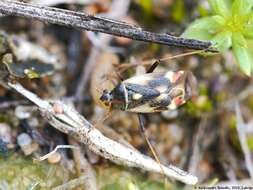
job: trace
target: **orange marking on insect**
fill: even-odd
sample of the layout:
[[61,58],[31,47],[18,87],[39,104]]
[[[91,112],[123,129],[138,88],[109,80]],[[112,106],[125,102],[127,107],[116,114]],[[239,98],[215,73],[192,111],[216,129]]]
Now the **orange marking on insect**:
[[182,99],[181,98],[177,98],[174,100],[176,105],[178,106],[184,103]]

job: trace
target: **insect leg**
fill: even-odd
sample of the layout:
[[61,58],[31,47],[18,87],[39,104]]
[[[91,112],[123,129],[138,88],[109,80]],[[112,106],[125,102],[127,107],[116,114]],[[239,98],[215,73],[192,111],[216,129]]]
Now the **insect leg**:
[[189,52],[173,56],[169,57],[156,60],[148,69],[146,73],[152,73],[155,69],[162,61],[171,60],[173,59],[182,57],[196,54],[206,52],[209,48],[202,50],[198,50],[191,52]]
[[94,123],[93,122],[93,126],[95,126],[95,127],[102,124],[110,117],[112,112],[112,108],[111,105],[110,105],[107,112],[103,118],[99,119],[97,119],[99,120]]
[[140,129],[150,149],[155,159],[159,165],[161,169],[161,171],[165,178],[166,179],[165,173],[160,161],[155,150],[149,140],[146,134],[146,132],[144,122],[144,115],[140,113],[137,114],[138,116],[140,127]]
[[108,81],[113,85],[115,86],[119,83],[117,82],[122,80],[121,79],[117,73],[116,72],[114,73],[106,74],[104,75],[102,81],[101,79],[101,83],[107,81]]
[[116,75],[117,78],[122,82],[124,80],[120,73],[119,73],[115,71],[114,71]]
[[148,69],[146,73],[152,73],[155,69],[161,62],[160,60],[156,60]]

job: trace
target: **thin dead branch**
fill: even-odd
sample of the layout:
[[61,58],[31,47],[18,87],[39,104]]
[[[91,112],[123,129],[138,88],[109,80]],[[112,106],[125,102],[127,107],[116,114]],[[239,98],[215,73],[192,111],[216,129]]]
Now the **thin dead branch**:
[[109,34],[117,36],[121,36],[141,41],[156,43],[172,46],[188,48],[201,50],[205,49],[208,51],[217,52],[217,50],[211,48],[212,43],[191,39],[187,39],[179,37],[172,36],[167,34],[158,33],[154,33],[142,30],[140,27],[131,25],[127,23],[111,19],[95,16],[89,15],[84,13],[55,8],[19,2],[6,0],[1,0],[0,5],[0,13],[8,15],[18,16],[27,18],[32,19],[36,19],[45,22],[62,25],[89,31],[100,32]]
[[74,139],[70,137],[69,138],[69,143],[75,146],[77,146],[80,148],[78,149],[72,149],[74,160],[75,161],[78,174],[79,175],[84,176],[86,177],[83,184],[84,184],[85,189],[90,190],[97,190],[98,188],[97,189],[96,175],[94,170],[90,164],[85,157],[85,155],[81,147],[78,142]]
[[[161,170],[159,164],[151,158],[140,153],[139,152],[124,146],[106,137],[99,131],[88,122],[88,121],[72,108],[69,107],[62,103],[61,104],[63,112],[59,113],[54,111],[52,104],[47,101],[43,100],[17,83],[13,83],[9,82],[8,86],[15,90],[24,96],[38,106],[41,112],[52,126],[61,131],[73,137],[80,142],[85,144],[88,148],[97,154],[116,163],[126,165],[131,167],[135,167],[140,168],[147,171],[159,173],[161,174]],[[198,182],[198,178],[172,165],[164,166],[163,164],[162,166],[166,176],[180,181],[187,184],[194,185]]]
[[32,0],[31,2],[33,3],[42,5],[47,6],[54,6],[58,4],[64,4],[62,3],[69,4],[85,4],[96,3],[100,1],[98,0]]
[[198,167],[203,157],[203,141],[206,134],[205,133],[207,126],[208,116],[206,115],[204,115],[201,120],[199,125],[195,137],[193,141],[193,145],[192,147],[193,149],[192,154],[190,158],[189,167],[189,171],[192,173],[196,174],[198,170]]
[[239,94],[234,97],[230,99],[225,102],[224,103],[224,108],[229,109],[233,110],[231,109],[233,109],[234,102],[238,101],[238,102],[242,101],[247,98],[251,95],[253,94],[253,87],[252,85],[248,85],[245,89],[242,90]]
[[236,123],[237,131],[238,135],[241,146],[244,154],[246,167],[249,173],[252,180],[253,180],[253,164],[250,151],[247,143],[246,126],[246,125],[243,120],[239,105],[239,104],[237,101],[235,107],[236,114],[237,124]]
[[69,145],[59,145],[55,147],[54,150],[47,154],[43,156],[38,159],[36,159],[34,160],[42,161],[46,159],[47,159],[54,154],[60,149],[68,149],[66,148],[73,149],[78,149],[78,147],[77,146]]

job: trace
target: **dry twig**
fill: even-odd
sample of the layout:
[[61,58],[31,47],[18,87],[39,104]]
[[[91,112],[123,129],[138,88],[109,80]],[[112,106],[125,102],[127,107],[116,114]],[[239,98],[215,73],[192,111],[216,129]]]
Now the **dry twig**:
[[72,149],[74,161],[75,161],[76,168],[78,175],[83,176],[85,177],[84,182],[83,184],[85,189],[90,190],[97,190],[98,188],[97,189],[96,175],[94,170],[90,164],[87,160],[83,151],[81,147],[78,142],[74,139],[71,137],[69,137],[69,142],[71,145],[80,147],[79,149]]
[[166,34],[154,33],[142,30],[142,28],[135,26],[131,25],[127,23],[111,19],[96,16],[92,16],[84,13],[55,8],[42,6],[19,2],[7,0],[0,0],[0,13],[10,15],[24,17],[31,19],[37,19],[45,22],[68,26],[75,28],[86,30],[90,31],[99,32],[110,34],[117,36],[121,36],[129,38],[136,40],[149,42],[162,44],[172,46],[183,47],[193,49],[200,49],[198,50],[206,49],[209,51],[217,52],[217,50],[211,48],[212,43],[198,40],[181,38],[182,37],[177,37]]
[[243,120],[240,109],[239,104],[237,101],[235,107],[236,114],[237,124],[236,124],[238,136],[245,158],[246,167],[249,173],[252,180],[253,180],[253,165],[250,151],[247,143],[246,126],[246,125]]
[[66,148],[73,149],[78,149],[78,147],[77,146],[67,145],[57,145],[54,149],[54,150],[43,156],[38,159],[36,159],[34,160],[42,161],[46,159],[47,159],[54,154],[60,149],[68,149]]
[[205,133],[207,126],[208,116],[206,115],[204,115],[201,119],[199,126],[194,139],[193,142],[192,149],[192,154],[190,158],[189,167],[189,171],[192,173],[197,174],[198,168],[199,165],[202,159],[203,155],[203,141],[205,137],[206,134]]
[[87,4],[99,2],[99,0],[32,0],[31,2],[33,3],[42,5],[47,6],[53,6],[59,4],[64,4],[62,3],[69,4]]
[[[80,142],[85,144],[88,148],[97,154],[116,163],[126,165],[131,167],[135,167],[145,169],[143,170],[159,173],[161,174],[161,170],[159,164],[149,157],[141,154],[139,152],[124,146],[106,137],[99,131],[94,127],[83,117],[73,109],[68,107],[64,103],[61,104],[63,111],[62,113],[55,113],[51,104],[47,101],[41,99],[31,92],[25,89],[24,87],[17,83],[10,83],[9,81],[8,86],[15,90],[24,96],[38,106],[41,112],[52,126],[61,131],[75,138]],[[165,175],[172,178],[180,181],[187,184],[194,185],[198,182],[198,178],[172,165],[167,166],[162,165]]]

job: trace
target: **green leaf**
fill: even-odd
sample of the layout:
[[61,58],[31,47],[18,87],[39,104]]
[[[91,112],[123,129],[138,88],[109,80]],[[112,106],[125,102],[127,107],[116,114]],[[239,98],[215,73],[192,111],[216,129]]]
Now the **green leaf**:
[[211,8],[215,14],[225,17],[227,17],[231,14],[230,12],[231,0],[208,0],[209,4],[210,4]]
[[245,39],[241,33],[233,33],[232,40],[233,52],[239,64],[239,65],[243,72],[249,76],[251,75],[252,65],[252,58],[249,52],[248,51],[247,43]]
[[246,38],[253,39],[253,25],[249,26],[246,26],[243,30],[243,34]]
[[[252,59],[253,51],[253,39],[250,40],[247,40],[247,43],[248,51],[251,56]],[[253,73],[253,60],[251,63],[251,69]]]
[[239,32],[234,32],[232,36],[232,39],[233,47],[234,45],[239,46],[243,48],[247,48],[247,44],[246,40],[243,35]]
[[206,6],[199,5],[197,9],[198,11],[198,13],[200,17],[204,17],[209,16],[209,8],[208,10]]
[[245,15],[249,13],[250,13],[251,10],[253,5],[253,1],[251,0],[234,0],[232,7],[232,14],[235,15],[235,14],[240,15]]
[[224,31],[226,32],[222,32],[218,34],[211,40],[214,45],[214,47],[218,49],[219,51],[223,52],[230,48],[232,44],[232,33],[229,31]]
[[[248,50],[252,56],[253,54],[253,39],[249,39],[251,40],[247,40],[247,44]],[[253,67],[252,68],[253,70]]]
[[223,24],[224,26],[225,20],[220,16],[210,16],[212,17],[207,17],[199,19],[198,19],[189,26],[182,35],[183,37],[194,38],[192,39],[209,40],[213,38],[213,37],[218,31],[223,29]]
[[252,13],[248,15],[250,16],[249,17],[246,25],[243,29],[242,32],[243,30],[243,35],[247,38],[253,39],[253,13]]

